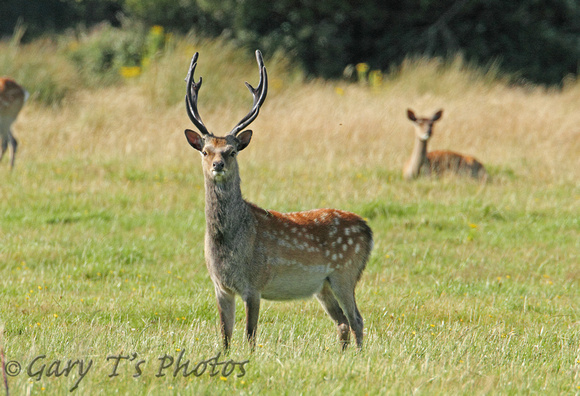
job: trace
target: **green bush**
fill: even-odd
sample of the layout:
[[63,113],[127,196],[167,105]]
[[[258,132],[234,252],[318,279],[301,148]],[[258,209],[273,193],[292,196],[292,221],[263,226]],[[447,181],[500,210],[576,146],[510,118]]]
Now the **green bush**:
[[[125,20],[139,21],[145,26],[160,25],[173,32],[190,32],[207,37],[220,36],[248,49],[261,48],[266,56],[281,53],[295,60],[309,76],[339,78],[346,67],[365,62],[373,70],[386,71],[400,64],[407,57],[434,57],[453,58],[459,54],[469,62],[485,66],[495,61],[503,71],[523,80],[546,84],[561,84],[566,75],[578,75],[580,54],[580,2],[567,0],[526,0],[507,2],[503,0],[473,1],[413,0],[402,2],[333,0],[319,1],[272,0],[267,2],[255,0],[30,0],[27,7],[21,7],[22,0],[5,0],[0,3],[0,34],[11,34],[17,21],[22,21],[27,27],[25,39],[48,32],[61,31],[81,23],[92,27],[97,21],[106,21],[113,26],[122,26]],[[115,33],[120,42],[110,37],[108,42],[94,43],[98,48],[75,55],[78,64],[91,68],[82,59],[94,59],[97,68],[114,69],[116,62],[137,64],[144,56],[134,38]]]
[[83,76],[87,85],[92,86],[113,84],[120,81],[123,77],[128,78],[140,75],[142,67],[146,66],[164,49],[166,38],[163,27],[157,25],[147,30],[143,24],[133,24],[124,28],[117,28],[105,24],[85,35],[69,50],[69,57]]
[[170,30],[185,32],[192,30],[208,35],[216,36],[220,34],[224,27],[219,24],[198,5],[199,0],[125,0],[122,2],[124,12],[128,17],[137,19],[149,26],[158,25],[163,26]]
[[293,0],[272,0],[266,4],[258,0],[210,2],[199,0],[212,15],[223,15],[224,23],[238,42],[251,48],[261,47],[265,52],[282,51],[296,58],[309,75],[327,77],[339,77],[346,66],[364,62],[373,69],[388,70],[410,56],[453,57],[459,53],[467,60],[483,66],[496,61],[503,70],[531,81],[549,84],[560,84],[565,75],[578,73],[580,54],[580,3],[563,0],[547,1],[527,0],[515,2],[496,0],[481,2],[462,0],[451,2],[436,0],[416,0],[399,3],[375,1],[353,2],[349,0],[303,1],[299,6]]
[[120,71],[122,66],[139,66],[142,58],[145,44],[145,35],[142,29],[118,29],[104,23],[97,29],[83,36],[76,45],[72,46],[69,52],[69,57],[83,76],[84,81],[90,86],[113,84],[121,79]]

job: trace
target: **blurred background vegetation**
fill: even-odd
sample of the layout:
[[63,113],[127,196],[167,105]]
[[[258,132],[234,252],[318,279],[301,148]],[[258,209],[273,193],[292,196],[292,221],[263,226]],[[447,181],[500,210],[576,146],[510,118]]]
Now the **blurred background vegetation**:
[[[569,76],[576,76],[579,70],[580,48],[580,3],[576,0],[520,0],[516,1],[492,0],[414,0],[398,2],[375,0],[272,0],[267,2],[255,0],[45,0],[3,0],[0,4],[0,36],[24,43],[56,33],[66,33],[89,41],[89,46],[70,54],[74,63],[93,73],[113,68],[138,66],[166,44],[158,30],[157,38],[149,32],[152,26],[162,26],[166,33],[187,33],[206,38],[220,37],[239,46],[262,49],[269,56],[280,53],[296,62],[308,77],[357,78],[356,64],[365,63],[369,69],[387,72],[400,65],[405,58],[434,57],[453,59],[459,54],[467,63],[482,67],[496,67],[513,82],[559,85]],[[94,31],[97,25],[101,35],[87,39],[87,32]]]

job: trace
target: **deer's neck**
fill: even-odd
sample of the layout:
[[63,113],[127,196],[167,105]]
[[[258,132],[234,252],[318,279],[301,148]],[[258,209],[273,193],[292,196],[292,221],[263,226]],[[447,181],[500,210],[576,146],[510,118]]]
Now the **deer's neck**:
[[248,226],[252,215],[248,204],[243,198],[241,192],[239,175],[235,174],[230,180],[219,182],[205,178],[205,208],[207,233],[213,240],[222,241],[226,241],[243,231],[243,228]]
[[405,178],[414,178],[418,176],[420,172],[421,166],[425,164],[427,160],[427,142],[428,141],[416,138],[412,153],[410,158],[406,165],[405,174]]

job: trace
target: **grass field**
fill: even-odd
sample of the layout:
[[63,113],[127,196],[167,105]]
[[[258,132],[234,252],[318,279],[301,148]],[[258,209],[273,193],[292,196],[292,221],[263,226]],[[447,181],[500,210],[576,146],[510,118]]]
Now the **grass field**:
[[[7,378],[11,394],[83,394],[579,394],[580,387],[580,83],[570,80],[562,90],[508,86],[492,73],[469,68],[460,60],[445,64],[436,60],[414,60],[385,76],[381,86],[339,82],[307,81],[282,58],[266,56],[271,90],[255,124],[252,144],[239,156],[244,197],[265,208],[288,211],[334,206],[366,217],[375,234],[375,248],[357,289],[357,302],[365,321],[365,347],[340,353],[335,328],[316,301],[263,302],[258,329],[258,347],[252,354],[244,340],[244,308],[238,299],[232,352],[223,355],[213,290],[203,259],[204,195],[200,158],[183,137],[183,129],[191,127],[182,102],[189,59],[195,50],[201,51],[197,73],[205,78],[198,105],[206,126],[220,135],[228,131],[250,108],[251,98],[242,81],[257,84],[258,74],[253,55],[218,42],[179,43],[136,79],[103,88],[84,88],[65,62],[41,43],[15,48],[0,46],[16,67],[0,56],[0,63],[26,87],[26,77],[40,79],[45,72],[66,89],[59,105],[46,106],[35,91],[13,127],[21,146],[13,173],[6,159],[0,164],[0,325],[4,330],[1,345],[15,375]],[[485,185],[458,178],[404,182],[400,170],[412,147],[412,126],[404,114],[408,106],[424,116],[444,107],[430,149],[451,149],[475,156],[487,166],[493,180]],[[207,360],[207,372],[173,376],[179,355],[193,367]],[[66,377],[62,371],[68,361],[83,360],[82,377],[77,363]]]

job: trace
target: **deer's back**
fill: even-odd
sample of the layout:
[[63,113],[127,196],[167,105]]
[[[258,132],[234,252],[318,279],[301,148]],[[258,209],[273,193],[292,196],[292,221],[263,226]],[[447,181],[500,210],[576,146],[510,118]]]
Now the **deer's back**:
[[484,180],[487,179],[487,173],[482,163],[473,157],[446,150],[439,151],[434,151],[427,153],[427,159],[431,173],[442,175],[448,173],[452,173],[469,176],[475,178]]

